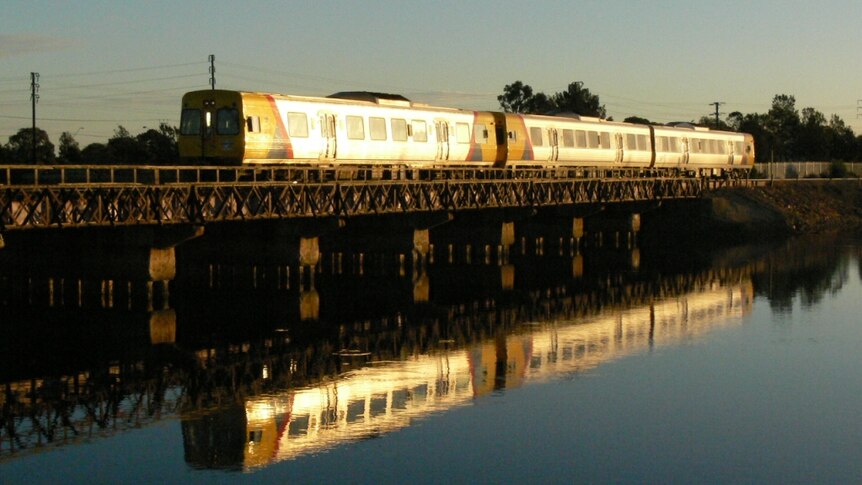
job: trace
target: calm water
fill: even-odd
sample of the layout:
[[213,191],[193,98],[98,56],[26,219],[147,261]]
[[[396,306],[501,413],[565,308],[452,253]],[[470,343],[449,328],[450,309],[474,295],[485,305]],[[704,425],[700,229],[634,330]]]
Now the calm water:
[[521,241],[504,254],[465,244],[435,246],[432,259],[417,266],[395,254],[325,252],[312,278],[270,247],[236,255],[193,242],[176,250],[176,275],[169,284],[142,281],[130,270],[39,269],[39,263],[20,264],[23,254],[0,261],[3,294],[2,423],[0,430],[0,483],[478,483],[681,482],[862,483],[862,321],[860,241],[813,240],[709,252],[665,248],[585,247],[576,254],[570,246]]

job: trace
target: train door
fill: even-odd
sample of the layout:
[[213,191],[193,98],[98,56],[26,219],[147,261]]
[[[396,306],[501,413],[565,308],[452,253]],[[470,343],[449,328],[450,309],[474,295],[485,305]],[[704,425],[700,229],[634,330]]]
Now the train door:
[[336,124],[335,115],[330,113],[320,113],[320,128],[321,142],[320,159],[334,159],[336,156],[336,150],[337,146],[336,139]]
[[622,163],[624,159],[623,134],[619,133],[614,133],[614,141],[616,148],[616,155],[615,159],[616,163]]
[[735,156],[734,147],[734,143],[729,140],[725,142],[726,144],[726,152],[728,155],[728,164],[731,165],[734,163],[734,154]]
[[449,129],[447,121],[435,121],[435,130],[437,142],[437,160],[449,160]]
[[548,161],[554,161],[558,160],[559,154],[558,137],[558,133],[557,129],[553,128],[548,128],[547,132],[550,150]]
[[689,139],[684,137],[681,140],[682,160],[682,164],[687,164],[689,161]]
[[496,144],[497,147],[494,166],[499,168],[505,166],[508,155],[508,149],[506,125],[506,118],[504,114],[495,112],[493,116],[495,128]]

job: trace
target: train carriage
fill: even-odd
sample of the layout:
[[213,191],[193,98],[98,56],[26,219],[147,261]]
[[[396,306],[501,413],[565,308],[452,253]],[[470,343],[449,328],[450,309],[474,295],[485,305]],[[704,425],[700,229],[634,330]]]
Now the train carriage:
[[413,103],[398,95],[362,92],[342,92],[325,98],[220,90],[188,92],[183,98],[179,143],[180,157],[206,164],[270,164],[335,167],[387,165],[420,168],[449,167],[551,167],[555,168],[578,167],[657,174],[701,176],[742,176],[754,166],[753,138],[749,134],[709,130],[686,123],[663,126],[614,122],[577,115],[552,116],[463,110]]
[[505,155],[501,148],[496,124],[503,118],[493,113],[469,111],[415,104],[399,96],[365,93],[339,93],[328,98],[321,98],[212,90],[189,93],[184,97],[181,124],[180,155],[185,158],[248,164],[335,164],[368,165],[401,163],[419,166],[438,164],[500,165]]

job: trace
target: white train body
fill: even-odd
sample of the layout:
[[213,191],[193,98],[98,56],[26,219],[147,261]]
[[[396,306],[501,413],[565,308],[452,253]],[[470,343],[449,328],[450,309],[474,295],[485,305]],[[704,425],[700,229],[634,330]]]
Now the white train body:
[[579,167],[655,174],[669,172],[693,175],[744,175],[754,164],[753,137],[744,133],[717,131],[685,124],[672,126],[611,122],[590,117],[528,115],[434,107],[411,102],[399,96],[364,93],[343,93],[324,98],[213,90],[188,93],[184,96],[179,145],[181,157],[210,163],[340,165],[399,165],[420,168],[471,166],[516,167]]

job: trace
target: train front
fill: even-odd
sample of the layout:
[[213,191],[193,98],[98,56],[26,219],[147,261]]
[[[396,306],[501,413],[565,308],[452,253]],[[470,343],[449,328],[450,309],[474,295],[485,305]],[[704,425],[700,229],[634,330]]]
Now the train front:
[[178,146],[180,157],[187,162],[196,162],[204,164],[240,164],[243,158],[245,147],[244,139],[245,131],[243,120],[241,93],[235,91],[215,90],[204,90],[186,93],[183,97]]

